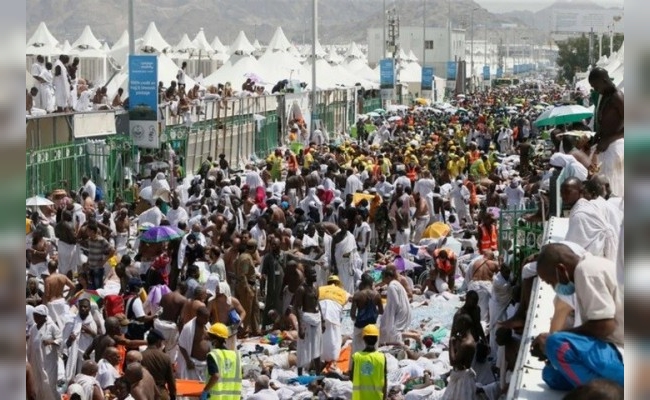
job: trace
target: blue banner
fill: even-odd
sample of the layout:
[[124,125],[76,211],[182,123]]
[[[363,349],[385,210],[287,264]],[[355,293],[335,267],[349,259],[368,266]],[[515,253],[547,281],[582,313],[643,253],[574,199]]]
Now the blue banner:
[[421,90],[424,91],[429,91],[433,89],[434,71],[433,67],[423,67],[422,69],[421,84]]
[[140,147],[155,148],[159,148],[158,117],[158,60],[156,55],[130,55],[128,72],[129,80],[129,111],[130,131],[135,145]]
[[503,77],[503,68],[501,67],[497,67],[496,74],[496,78],[498,79]]
[[447,80],[456,80],[457,66],[457,62],[455,61],[448,61],[447,64]]
[[380,89],[393,89],[395,85],[395,72],[394,68],[393,59],[386,58],[388,59],[382,59],[379,61],[380,69]]
[[487,81],[488,80],[490,80],[490,68],[488,65],[484,65],[486,66],[483,66],[483,79]]

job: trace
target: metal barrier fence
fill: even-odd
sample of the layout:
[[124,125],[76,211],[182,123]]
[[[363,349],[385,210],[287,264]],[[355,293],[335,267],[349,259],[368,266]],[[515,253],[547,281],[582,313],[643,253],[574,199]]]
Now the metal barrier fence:
[[82,177],[87,176],[103,191],[105,199],[112,201],[116,196],[125,196],[125,180],[131,178],[136,157],[136,150],[130,138],[122,135],[101,139],[87,139],[81,142],[57,145],[26,152],[26,197],[45,194],[59,188],[75,190],[82,186]]
[[499,217],[499,254],[504,254],[509,251],[513,251],[511,268],[516,277],[520,277],[520,272],[521,262],[527,257],[539,251],[542,245],[543,240],[544,228],[541,223],[534,223],[526,222],[522,217],[527,214],[535,213],[538,209],[501,209]]

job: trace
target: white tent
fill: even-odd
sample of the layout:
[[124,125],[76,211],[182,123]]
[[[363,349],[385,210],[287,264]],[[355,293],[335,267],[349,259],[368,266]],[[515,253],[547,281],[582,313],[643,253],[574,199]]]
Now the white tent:
[[337,49],[333,46],[332,45],[329,49],[328,53],[325,58],[326,60],[332,64],[337,65],[343,62],[344,61],[344,57],[339,54],[338,55]]
[[271,39],[267,48],[267,52],[272,51],[279,51],[277,50],[285,51],[289,51],[293,47],[287,38],[283,31],[281,27],[278,27],[274,33]]
[[287,50],[274,50],[269,47],[263,55],[258,60],[265,74],[265,80],[266,78],[271,84],[284,79],[299,79],[299,75],[302,70],[301,60]]
[[400,82],[406,83],[421,82],[422,67],[418,63],[414,62],[402,62],[398,64],[399,69],[398,78]]
[[359,78],[372,83],[371,89],[379,86],[379,74],[374,72],[368,65],[365,60],[359,59],[352,59],[343,64],[346,69],[353,75]]
[[72,47],[68,40],[65,40],[63,44],[62,46],[61,44],[60,50],[61,54],[70,54],[71,50],[72,52]]
[[181,39],[177,45],[173,47],[173,51],[177,53],[190,53],[190,52],[198,50],[198,48],[189,38],[187,34],[183,34],[183,35]]
[[41,22],[32,36],[27,43],[26,54],[31,55],[37,55],[50,56],[60,54],[60,50],[58,46],[59,42],[50,32],[44,22]]
[[[353,87],[357,80],[349,74],[337,73],[337,70],[333,67],[323,58],[316,58],[316,73],[317,77],[316,88],[321,90],[337,88],[338,87]],[[312,81],[312,61],[311,59],[303,65],[301,73],[299,74],[301,82],[302,81],[308,84],[307,88],[309,89],[313,88]]]
[[[620,49],[610,57],[607,59],[601,59],[602,63],[600,67],[606,69],[610,77],[619,90],[624,90],[624,42]],[[588,94],[591,90],[591,86],[588,81],[588,77],[576,83],[576,89],[581,91],[584,94]]]
[[[128,59],[129,49],[128,38],[126,43],[119,46],[115,45],[111,50],[108,55],[113,60],[112,62],[117,70],[124,68],[128,64]],[[142,48],[143,39],[135,39],[135,48],[137,49]]]
[[347,59],[361,59],[365,58],[365,57],[363,53],[360,49],[355,42],[351,42],[350,46],[349,46],[345,55],[346,60]]
[[408,54],[407,56],[407,60],[411,62],[417,62],[418,60],[412,49],[411,49]]
[[161,53],[168,50],[172,47],[167,43],[159,32],[154,22],[151,22],[148,27],[142,39],[142,43],[139,48],[144,52],[148,53],[155,52]]
[[240,31],[237,37],[230,47],[230,54],[239,54],[248,55],[252,54],[255,50],[254,46],[250,42],[243,31]]
[[262,50],[262,46],[259,41],[260,40],[256,39],[255,40],[253,43],[253,47],[254,47],[256,51],[260,51]]
[[200,29],[193,41],[194,45],[196,46],[198,51],[204,55],[211,54],[215,52],[214,48],[208,42],[205,35],[203,27]]
[[218,53],[226,53],[227,51],[226,45],[225,47],[217,36],[216,35],[213,41],[212,40],[211,47]]
[[263,83],[270,83],[266,77],[267,73],[257,60],[251,54],[243,55],[236,54],[231,56],[223,66],[213,73],[206,77],[203,81],[203,86],[217,85],[218,83],[224,84],[230,82],[234,90],[238,91],[246,80],[246,75],[250,74],[254,74],[263,80]]
[[78,49],[92,49],[101,50],[102,46],[101,42],[96,38],[91,29],[87,24],[83,30],[80,36],[72,45],[73,48]]
[[129,34],[127,30],[125,30],[120,37],[113,45],[111,49],[119,48],[124,46],[128,46],[129,42]]

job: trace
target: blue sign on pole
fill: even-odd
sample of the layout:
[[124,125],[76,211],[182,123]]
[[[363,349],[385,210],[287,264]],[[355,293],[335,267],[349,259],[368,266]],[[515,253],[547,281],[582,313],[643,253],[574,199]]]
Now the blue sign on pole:
[[455,61],[448,61],[447,64],[447,80],[456,80],[457,66],[457,62]]
[[502,78],[503,74],[503,68],[501,67],[497,67],[496,74],[496,78]]
[[394,68],[393,59],[386,58],[388,59],[381,59],[379,63],[380,65],[380,89],[393,89],[395,85],[395,73]]
[[424,91],[431,91],[433,87],[433,75],[434,77],[433,68],[431,67],[423,67],[422,69],[421,84],[421,90]]
[[488,65],[484,65],[486,66],[483,66],[483,79],[487,81],[488,80],[490,80],[490,68]]
[[129,122],[131,135],[135,145],[140,147],[155,148],[159,148],[158,115],[158,63],[157,56],[153,55],[129,55]]

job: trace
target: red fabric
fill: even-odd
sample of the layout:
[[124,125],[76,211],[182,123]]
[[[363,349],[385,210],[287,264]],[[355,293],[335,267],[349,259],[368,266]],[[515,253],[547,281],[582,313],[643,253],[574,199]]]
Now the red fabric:
[[256,189],[255,202],[258,207],[263,211],[266,207],[266,195],[264,187],[258,186]]

